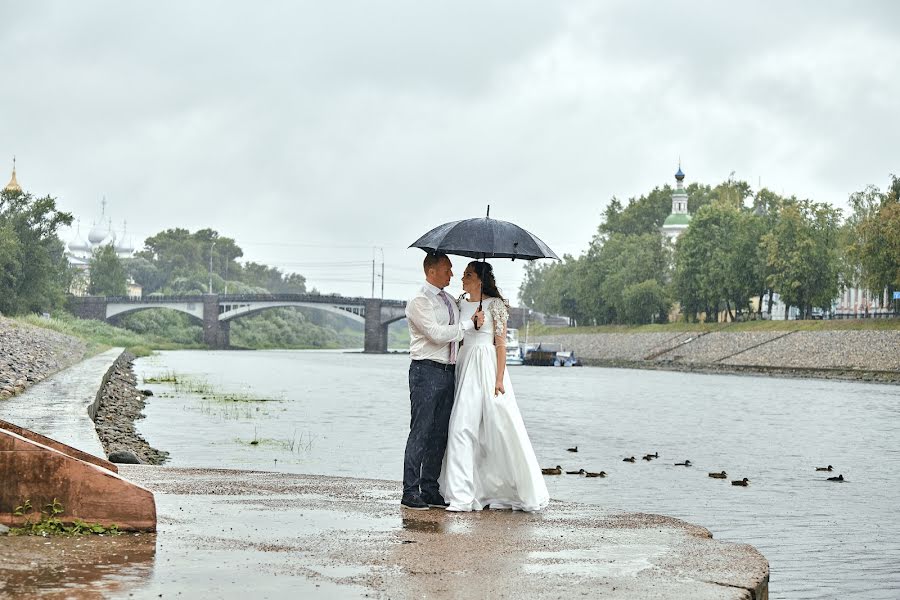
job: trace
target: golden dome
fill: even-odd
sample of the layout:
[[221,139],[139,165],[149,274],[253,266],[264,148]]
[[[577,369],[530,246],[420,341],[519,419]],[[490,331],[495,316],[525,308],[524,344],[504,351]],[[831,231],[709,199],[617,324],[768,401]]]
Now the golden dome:
[[22,192],[22,189],[18,183],[16,178],[15,161],[14,157],[13,162],[12,178],[6,186],[5,185],[4,191],[15,192]]

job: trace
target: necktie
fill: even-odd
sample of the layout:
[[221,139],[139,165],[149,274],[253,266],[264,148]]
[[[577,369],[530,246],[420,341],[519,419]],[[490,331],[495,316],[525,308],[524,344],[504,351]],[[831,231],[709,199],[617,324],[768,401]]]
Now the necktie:
[[[449,296],[442,289],[438,295],[440,296],[447,308],[449,313],[449,324],[451,325],[455,324],[455,317]],[[457,346],[457,342],[453,341],[450,345],[450,357],[449,362],[454,365],[456,361]]]

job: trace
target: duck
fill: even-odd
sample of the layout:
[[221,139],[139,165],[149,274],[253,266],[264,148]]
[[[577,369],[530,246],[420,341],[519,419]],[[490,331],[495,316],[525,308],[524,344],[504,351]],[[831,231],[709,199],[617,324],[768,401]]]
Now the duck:
[[576,453],[578,452],[578,447],[576,444],[576,446],[569,448],[567,448],[568,453],[569,452]]
[[658,452],[657,452],[653,454],[646,454],[643,456],[643,460],[650,461],[655,458],[659,458]]
[[584,476],[592,478],[595,477],[605,478],[608,474],[604,471],[601,471],[599,472],[586,472]]
[[740,486],[747,487],[749,483],[749,479],[745,477],[741,480],[734,480],[731,482],[733,486]]
[[582,475],[586,473],[586,472],[583,468],[576,471],[566,471],[566,474],[573,475]]
[[727,478],[727,474],[724,470],[718,473],[714,472],[708,473],[709,478],[723,479]]
[[634,463],[635,461],[635,457],[633,456],[627,458],[623,458],[623,462],[627,462]]
[[560,475],[562,472],[562,467],[558,465],[554,468],[542,468],[541,470],[543,475]]
[[684,466],[688,467],[692,466],[692,464],[690,460],[686,460],[683,462],[679,463],[675,463],[675,466]]
[[816,472],[820,471],[829,472],[833,471],[833,469],[832,465],[828,465],[827,467],[816,467]]
[[839,473],[839,476],[835,477],[831,477],[827,478],[828,481],[843,482],[844,480],[843,475]]

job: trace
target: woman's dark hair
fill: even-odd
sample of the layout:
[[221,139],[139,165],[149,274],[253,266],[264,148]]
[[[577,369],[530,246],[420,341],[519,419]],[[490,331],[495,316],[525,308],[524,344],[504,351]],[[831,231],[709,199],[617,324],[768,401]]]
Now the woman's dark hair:
[[506,299],[502,297],[500,292],[496,285],[492,266],[490,263],[479,261],[471,261],[468,266],[482,282],[482,296],[495,297],[500,299],[506,303]]

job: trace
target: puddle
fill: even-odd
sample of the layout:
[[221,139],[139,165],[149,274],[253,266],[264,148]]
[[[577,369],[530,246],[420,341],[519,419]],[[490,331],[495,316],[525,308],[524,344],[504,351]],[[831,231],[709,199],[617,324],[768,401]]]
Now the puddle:
[[442,534],[447,533],[447,523],[443,521],[434,521],[422,519],[408,518],[402,518],[402,526],[404,530],[431,533]]
[[178,516],[185,515],[186,520],[175,525],[160,522],[160,533],[169,533],[186,529],[193,533],[231,538],[236,540],[253,539],[265,539],[269,541],[288,540],[301,536],[319,534],[331,530],[359,530],[367,533],[396,530],[397,523],[395,517],[373,517],[360,513],[352,513],[330,510],[306,508],[301,499],[289,497],[231,498],[220,496],[178,496],[159,494],[157,498],[158,513]]
[[529,562],[523,565],[523,570],[529,574],[577,575],[587,577],[634,577],[643,570],[655,567],[649,560],[666,552],[666,546],[630,544],[625,546],[607,545],[592,549],[579,549],[556,551],[536,551],[528,554]]

